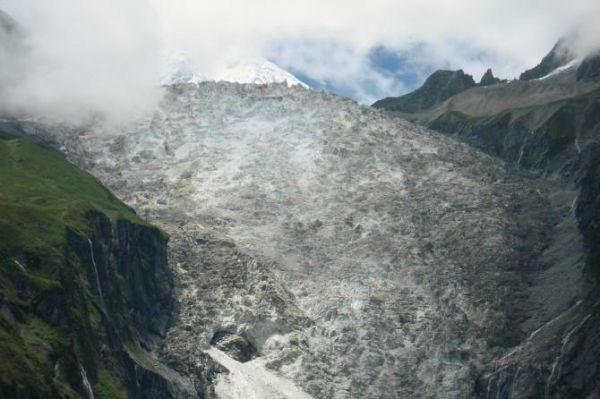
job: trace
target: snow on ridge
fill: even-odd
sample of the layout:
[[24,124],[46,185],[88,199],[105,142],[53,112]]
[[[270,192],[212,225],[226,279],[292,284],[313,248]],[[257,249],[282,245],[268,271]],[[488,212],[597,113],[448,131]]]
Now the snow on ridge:
[[221,81],[251,84],[285,83],[289,86],[301,86],[305,88],[310,87],[298,79],[293,75],[275,64],[263,58],[258,58],[230,63],[226,67],[210,76],[206,75],[199,70],[187,56],[185,53],[179,53],[170,57],[166,71],[161,80],[161,85],[168,85],[182,83],[197,83],[205,81]]
[[580,58],[576,58],[565,64],[563,65],[558,67],[546,75],[535,80],[537,80],[541,81],[567,70],[580,64],[582,60]]

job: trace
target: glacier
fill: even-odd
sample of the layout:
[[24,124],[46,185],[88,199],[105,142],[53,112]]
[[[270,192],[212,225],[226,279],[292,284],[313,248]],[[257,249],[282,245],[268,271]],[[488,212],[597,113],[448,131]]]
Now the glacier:
[[[160,356],[196,381],[207,397],[231,397],[239,386],[273,373],[277,387],[294,386],[280,397],[353,398],[473,397],[486,366],[508,353],[525,336],[544,324],[540,321],[525,327],[521,321],[531,316],[523,309],[537,298],[528,294],[543,248],[535,246],[555,228],[552,219],[568,213],[573,193],[553,182],[511,171],[500,161],[459,142],[336,95],[307,90],[300,86],[202,82],[167,85],[160,105],[145,116],[117,126],[99,121],[79,126],[52,126],[48,131],[72,161],[89,171],[143,216],[170,233],[169,262],[178,282],[179,309]],[[243,336],[257,348],[258,358],[246,363],[234,362],[210,346],[211,337],[219,330]]]

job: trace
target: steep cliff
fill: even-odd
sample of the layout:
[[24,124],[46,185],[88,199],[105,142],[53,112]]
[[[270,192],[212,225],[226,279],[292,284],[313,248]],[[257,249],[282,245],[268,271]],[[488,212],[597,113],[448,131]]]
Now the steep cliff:
[[540,78],[548,74],[554,70],[566,64],[575,58],[575,54],[569,49],[569,43],[573,38],[561,38],[554,46],[551,50],[541,61],[538,65],[522,73],[519,79],[526,81]]
[[0,396],[7,398],[126,398],[170,397],[179,389],[165,370],[153,361],[150,352],[165,333],[169,315],[173,309],[172,293],[173,283],[167,264],[167,235],[147,224],[92,177],[69,163],[56,152],[22,137],[0,132]]

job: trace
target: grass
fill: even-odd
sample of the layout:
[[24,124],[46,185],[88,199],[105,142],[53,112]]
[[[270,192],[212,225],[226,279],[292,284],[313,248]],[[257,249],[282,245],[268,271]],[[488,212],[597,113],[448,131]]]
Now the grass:
[[[86,211],[97,210],[113,218],[121,218],[137,223],[146,224],[132,210],[121,202],[94,178],[68,162],[57,152],[42,147],[28,140],[3,134],[0,138],[0,215],[2,219],[10,218],[24,220],[19,226],[25,231],[35,229],[36,235],[49,239],[49,243],[54,244],[62,242],[62,234],[58,234],[63,224],[77,231],[85,231],[87,226],[85,215]],[[37,221],[32,225],[31,220]]]
[[101,338],[97,336],[102,327],[95,328],[91,325],[102,320],[85,276],[85,265],[67,249],[67,234],[70,229],[82,236],[89,236],[93,227],[87,217],[91,211],[101,212],[113,220],[125,219],[135,224],[150,226],[135,214],[133,210],[121,202],[92,176],[65,160],[61,154],[24,138],[0,132],[0,303],[4,303],[11,310],[0,315],[0,397],[54,397],[59,390],[73,397],[81,396],[77,366],[68,375],[52,381],[52,363],[45,353],[52,353],[75,365],[79,362],[92,366],[96,361],[100,362],[95,382],[100,397],[113,398],[125,397],[125,391],[116,370],[110,371],[101,365],[111,358],[100,360],[91,343]]

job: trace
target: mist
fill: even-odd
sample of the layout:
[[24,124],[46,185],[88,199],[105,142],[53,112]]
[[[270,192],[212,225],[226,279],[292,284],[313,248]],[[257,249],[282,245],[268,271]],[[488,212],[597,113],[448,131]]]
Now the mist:
[[563,1],[487,1],[465,0],[411,1],[373,0],[368,2],[341,0],[318,1],[234,0],[227,1],[91,0],[76,2],[65,0],[0,0],[0,8],[16,20],[23,32],[18,47],[3,38],[0,78],[2,112],[53,115],[60,118],[80,118],[96,113],[108,115],[112,118],[127,118],[150,109],[160,98],[159,84],[171,54],[184,53],[210,78],[229,60],[260,56],[267,57],[284,67],[321,81],[330,81],[347,88],[356,100],[366,103],[379,96],[400,94],[411,88],[405,83],[374,68],[367,60],[369,52],[378,45],[394,51],[405,51],[418,45],[427,50],[412,54],[412,66],[423,71],[433,67],[461,68],[478,78],[490,66],[500,77],[511,78],[537,63],[559,37],[575,30],[580,32],[573,50],[583,55],[600,47],[600,31],[597,21],[600,16],[600,3],[595,0],[583,0],[566,5]]
[[8,12],[16,21],[18,32],[12,35],[11,52],[3,51],[2,70],[2,106],[4,111],[29,116],[46,116],[63,119],[80,119],[99,114],[108,115],[112,118],[125,118],[152,107],[159,97],[155,83],[159,74],[160,60],[159,33],[156,29],[157,21],[155,11],[143,1],[131,0],[124,2],[114,0],[77,2],[58,1],[3,2],[0,8]]

